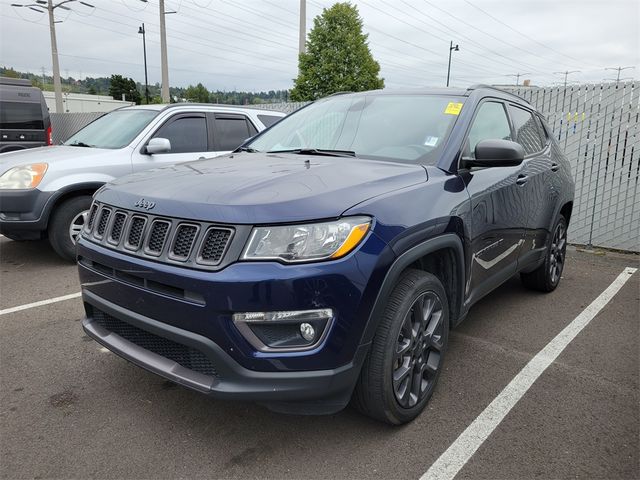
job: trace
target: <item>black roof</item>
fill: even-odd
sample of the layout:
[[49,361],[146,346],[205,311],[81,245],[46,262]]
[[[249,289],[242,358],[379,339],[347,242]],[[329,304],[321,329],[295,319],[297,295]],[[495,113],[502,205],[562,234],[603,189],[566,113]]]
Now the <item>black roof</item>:
[[437,87],[409,89],[386,89],[357,92],[338,92],[331,95],[329,97],[348,94],[353,96],[374,94],[379,95],[441,95],[464,96],[469,96],[472,92],[485,91],[491,95],[523,104],[530,105],[528,101],[519,96],[501,89],[489,85],[481,84],[476,84],[467,88]]

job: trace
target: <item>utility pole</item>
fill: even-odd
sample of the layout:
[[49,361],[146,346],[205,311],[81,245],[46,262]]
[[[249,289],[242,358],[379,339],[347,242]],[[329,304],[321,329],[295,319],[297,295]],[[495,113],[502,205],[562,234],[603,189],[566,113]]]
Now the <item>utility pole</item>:
[[452,52],[455,51],[459,51],[459,46],[457,43],[454,47],[452,40],[450,43],[448,64],[447,77],[446,86],[449,87],[450,77],[451,64]]
[[554,72],[554,74],[563,75],[564,77],[564,83],[563,85],[566,89],[567,83],[567,79],[569,74],[582,72],[578,70],[572,71],[567,71],[569,70],[562,72]]
[[506,76],[511,77],[515,77],[516,79],[516,86],[519,86],[519,79],[522,75],[523,76],[531,74],[530,72],[527,72],[523,73],[519,73],[506,75]]
[[167,51],[165,16],[166,14],[164,4],[164,0],[159,0],[160,25],[161,47],[161,60],[162,82],[161,95],[163,103],[169,103],[170,101],[168,68]]
[[47,4],[50,32],[50,36],[52,59],[53,77],[55,97],[56,113],[63,113],[62,88],[61,83],[56,34],[55,27],[54,8],[52,0],[48,0]]
[[143,22],[140,28],[139,26],[138,34],[142,34],[143,42],[144,67],[145,77],[145,93],[146,103],[149,104],[150,102],[150,98],[148,86],[147,58],[146,53],[146,32],[145,27]]
[[78,1],[77,2],[83,5],[91,8],[95,8],[92,4],[79,0],[63,0],[56,4],[53,3],[53,0],[36,0],[35,3],[25,4],[10,4],[16,8],[27,8],[43,14],[46,8],[48,14],[50,33],[53,74],[55,98],[56,113],[60,113],[64,112],[62,94],[62,89],[60,73],[55,26],[55,18],[54,11],[58,8],[65,10],[72,10],[67,4]]
[[629,69],[635,69],[635,66],[626,66],[624,67],[620,66],[615,68],[613,67],[608,67],[604,69],[607,70],[612,70],[617,71],[616,84],[618,84],[621,79],[620,80],[620,75],[622,71]]
[[300,0],[300,10],[299,15],[300,13],[299,24],[299,54],[305,53],[306,47],[306,0]]

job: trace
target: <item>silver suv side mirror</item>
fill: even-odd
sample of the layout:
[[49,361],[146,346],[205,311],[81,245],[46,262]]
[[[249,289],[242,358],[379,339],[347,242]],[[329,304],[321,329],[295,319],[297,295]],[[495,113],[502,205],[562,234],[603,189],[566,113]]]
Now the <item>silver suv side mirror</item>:
[[154,154],[167,153],[171,151],[171,144],[169,140],[165,138],[153,138],[149,140],[149,141],[146,147],[146,154]]

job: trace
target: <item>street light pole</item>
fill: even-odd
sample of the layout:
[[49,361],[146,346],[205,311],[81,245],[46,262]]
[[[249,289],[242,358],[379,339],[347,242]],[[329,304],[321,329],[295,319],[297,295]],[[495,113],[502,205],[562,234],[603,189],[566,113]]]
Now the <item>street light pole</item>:
[[146,103],[149,104],[150,102],[150,98],[148,84],[147,62],[146,49],[146,33],[144,23],[139,28],[138,34],[142,34],[143,42],[144,67],[145,75],[145,93]]
[[459,46],[457,43],[454,47],[452,40],[450,43],[449,52],[448,66],[447,77],[446,86],[448,87],[449,86],[450,78],[451,62],[452,54],[453,51],[459,51]]

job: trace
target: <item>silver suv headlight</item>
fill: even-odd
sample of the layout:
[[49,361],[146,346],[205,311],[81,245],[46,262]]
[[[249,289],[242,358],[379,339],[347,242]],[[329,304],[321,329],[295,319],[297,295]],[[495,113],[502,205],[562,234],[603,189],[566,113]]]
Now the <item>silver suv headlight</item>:
[[25,165],[17,166],[10,169],[0,176],[0,189],[32,189],[37,187],[40,183],[46,172],[48,167],[48,163],[36,163]]
[[352,251],[365,237],[371,226],[371,218],[363,216],[345,217],[335,221],[306,224],[279,226],[263,226],[254,228],[242,255],[242,260],[279,260],[289,263],[341,258]]

